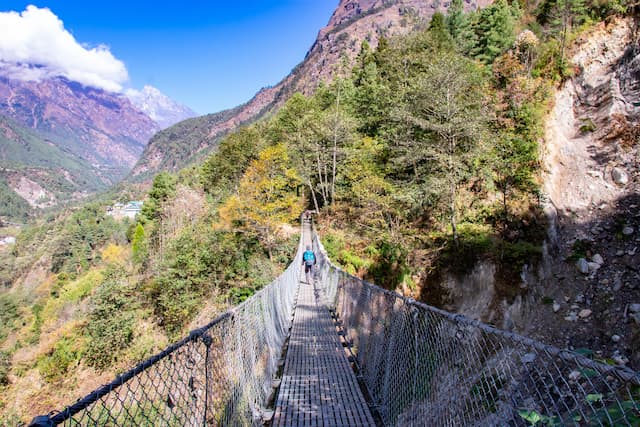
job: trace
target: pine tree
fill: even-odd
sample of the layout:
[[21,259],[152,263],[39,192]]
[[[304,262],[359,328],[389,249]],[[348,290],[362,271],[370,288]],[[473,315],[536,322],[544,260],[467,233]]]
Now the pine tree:
[[499,0],[481,11],[474,30],[477,36],[477,41],[470,54],[483,62],[489,64],[500,54],[512,45],[515,39],[515,29],[516,19],[520,10],[509,5],[506,0]]
[[549,25],[549,32],[559,38],[560,46],[560,66],[565,66],[565,52],[568,37],[574,27],[583,23],[588,19],[588,15],[584,0],[547,0],[541,4],[539,8],[538,19],[541,23]]
[[132,253],[134,262],[140,264],[144,263],[147,258],[148,254],[148,245],[146,239],[144,227],[141,223],[138,223],[135,230],[132,240]]
[[449,33],[454,41],[458,44],[466,22],[466,18],[463,7],[463,0],[453,0],[448,10],[446,18],[446,26]]

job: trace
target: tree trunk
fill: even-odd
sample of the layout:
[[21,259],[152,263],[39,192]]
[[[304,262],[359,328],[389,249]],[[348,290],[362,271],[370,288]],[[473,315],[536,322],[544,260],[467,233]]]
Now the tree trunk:
[[336,102],[336,109],[334,125],[334,137],[332,167],[333,168],[332,172],[331,195],[331,204],[333,204],[335,200],[335,183],[336,179],[337,159],[337,150],[338,132],[339,118],[340,96],[340,88],[338,84],[338,88]]
[[319,212],[319,209],[317,199],[314,188],[313,187],[310,180],[309,181],[308,179],[307,184],[309,187],[312,197],[316,214],[320,213]]
[[323,202],[325,206],[328,205],[325,183],[322,168],[321,160],[319,151],[316,151],[317,169],[318,167],[317,171],[320,187],[320,192],[323,198]]
[[505,232],[507,227],[508,221],[508,213],[507,198],[507,194],[508,188],[506,184],[505,185],[503,189],[503,204],[504,222],[505,222],[504,226]]
[[455,204],[456,200],[456,184],[454,167],[453,163],[453,159],[455,147],[455,138],[449,138],[449,166],[448,164],[449,172],[450,198],[450,221],[452,228],[452,233],[454,242],[457,246],[458,242],[457,224],[456,213],[456,208]]

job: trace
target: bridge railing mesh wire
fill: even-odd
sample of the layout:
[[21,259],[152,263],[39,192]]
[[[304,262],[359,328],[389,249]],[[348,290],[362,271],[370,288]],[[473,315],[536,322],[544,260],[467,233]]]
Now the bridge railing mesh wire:
[[449,313],[388,291],[348,274],[331,263],[316,235],[314,243],[318,257],[317,283],[322,287],[324,303],[335,311],[355,355],[361,378],[368,390],[373,405],[386,426],[640,426],[640,374],[628,368],[612,366],[572,352],[561,350],[513,333],[505,332],[466,317]]
[[240,305],[223,314],[204,327],[194,330],[186,338],[147,360],[59,412],[35,418],[31,425],[98,426],[219,426],[241,426],[262,425],[262,416],[272,389],[272,380],[275,376],[285,341],[291,325],[301,265],[302,243],[301,239],[296,258],[281,276]]

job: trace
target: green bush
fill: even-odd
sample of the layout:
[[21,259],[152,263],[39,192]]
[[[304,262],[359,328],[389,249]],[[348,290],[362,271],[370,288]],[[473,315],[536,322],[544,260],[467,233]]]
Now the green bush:
[[513,242],[501,241],[499,247],[503,263],[511,268],[520,269],[526,264],[531,263],[532,260],[539,259],[542,254],[542,247],[539,245],[524,241]]
[[121,351],[129,345],[133,338],[133,329],[135,321],[134,309],[138,308],[126,279],[119,272],[109,271],[105,276],[104,280],[97,290],[93,301],[93,305],[85,331],[88,341],[86,352],[86,359],[89,364],[99,369],[103,369],[113,364],[119,358]]
[[0,351],[0,386],[9,385],[9,380],[8,375],[11,367],[10,362],[10,355],[5,352]]
[[8,293],[0,294],[0,341],[1,343],[14,328],[15,322],[19,317],[18,306],[19,308],[19,302],[17,297]]
[[588,118],[581,118],[580,121],[580,128],[579,128],[582,133],[589,133],[593,132],[597,130],[597,126],[596,125],[593,121],[592,119],[587,117]]
[[393,290],[405,280],[405,278],[409,273],[409,269],[406,263],[408,254],[407,248],[398,243],[390,242],[387,240],[381,240],[376,246],[378,253],[378,257],[371,264],[366,275],[371,278],[376,284],[387,289]]
[[328,233],[323,236],[322,241],[324,247],[330,259],[337,262],[338,261],[340,252],[345,248],[345,244],[343,240],[339,236],[335,234]]
[[77,365],[82,357],[82,345],[78,337],[72,335],[63,337],[58,341],[50,352],[38,360],[37,366],[42,376],[49,382],[53,382],[63,377],[68,371],[72,367]]

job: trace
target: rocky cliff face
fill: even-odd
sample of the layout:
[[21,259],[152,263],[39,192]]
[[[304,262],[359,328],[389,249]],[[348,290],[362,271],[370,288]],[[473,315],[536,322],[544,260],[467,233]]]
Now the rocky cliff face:
[[[311,94],[321,82],[331,81],[343,56],[353,59],[359,51],[363,41],[367,40],[374,48],[380,36],[388,37],[409,32],[417,26],[425,25],[436,11],[446,12],[451,1],[431,0],[340,0],[338,5],[327,26],[320,30],[316,40],[301,63],[277,85],[263,89],[247,103],[234,109],[207,116],[200,121],[196,119],[180,129],[184,134],[170,144],[163,138],[156,138],[150,142],[132,173],[133,178],[148,177],[161,170],[176,170],[213,148],[221,136],[240,125],[255,120],[264,113],[280,106],[295,92]],[[489,5],[493,0],[465,0],[466,11]],[[202,126],[208,126],[208,132],[203,136]],[[184,157],[185,152],[191,153]],[[177,149],[176,144],[182,145]]]
[[537,306],[527,321],[531,334],[551,339],[558,345],[591,348],[620,364],[630,363],[636,370],[640,365],[640,270],[640,52],[635,23],[630,20],[621,20],[607,27],[603,25],[581,40],[572,60],[576,67],[576,77],[568,81],[556,95],[554,108],[547,123],[545,160],[547,170],[544,187],[548,200],[546,208],[550,223],[546,278],[536,292],[554,303],[540,309],[538,301],[530,301]]

